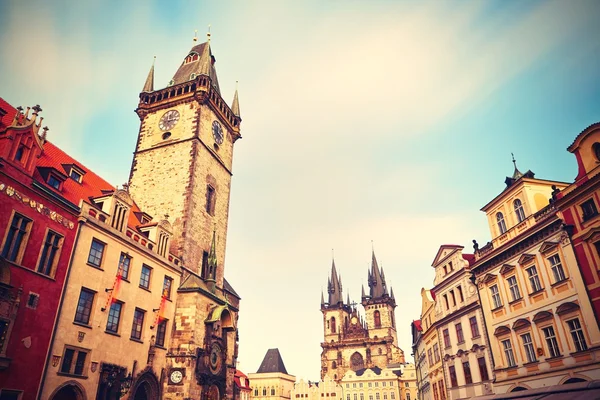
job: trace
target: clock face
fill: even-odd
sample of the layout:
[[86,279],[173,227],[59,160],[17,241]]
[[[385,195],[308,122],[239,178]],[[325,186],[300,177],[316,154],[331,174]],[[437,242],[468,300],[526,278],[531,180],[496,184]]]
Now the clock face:
[[180,117],[179,112],[176,110],[170,110],[165,113],[161,118],[159,122],[159,128],[164,131],[171,129],[176,125]]
[[181,371],[177,370],[171,372],[170,379],[172,383],[177,384],[181,382],[183,378],[183,375]]
[[212,126],[213,136],[216,143],[220,145],[223,141],[223,130],[221,125],[218,121],[214,120]]
[[356,317],[352,317],[351,320],[351,322],[353,325],[357,324],[358,320]]
[[211,347],[209,355],[209,367],[211,372],[215,375],[221,372],[222,366],[222,351],[220,346],[215,342]]

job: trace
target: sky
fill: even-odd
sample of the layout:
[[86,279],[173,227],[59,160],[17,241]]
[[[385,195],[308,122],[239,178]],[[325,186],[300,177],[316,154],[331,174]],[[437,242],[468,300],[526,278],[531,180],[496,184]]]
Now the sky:
[[585,127],[600,120],[600,3],[596,1],[338,1],[105,1],[101,2],[4,0],[0,4],[0,96],[15,106],[41,105],[49,139],[116,186],[127,181],[140,122],[134,111],[154,55],[156,59],[155,89],[165,87],[193,44],[194,29],[202,41],[209,26],[222,96],[230,104],[238,81],[243,137],[235,145],[225,276],[242,298],[239,322],[239,368],[246,373],[256,372],[268,348],[279,348],[288,372],[303,379],[319,380],[323,323],[320,308],[321,291],[326,291],[333,253],[346,295],[358,303],[373,249],[396,296],[398,337],[408,361],[412,361],[410,323],[420,315],[420,289],[433,286],[432,260],[441,244],[461,244],[470,253],[472,238],[483,244],[491,239],[486,219],[480,208],[503,190],[505,177],[513,174],[512,152],[521,171],[531,170],[540,178],[570,182],[576,177],[576,161],[566,148]]

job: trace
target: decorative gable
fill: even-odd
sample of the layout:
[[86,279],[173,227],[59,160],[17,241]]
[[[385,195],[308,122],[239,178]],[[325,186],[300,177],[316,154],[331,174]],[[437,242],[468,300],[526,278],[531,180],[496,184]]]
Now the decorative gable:
[[438,251],[432,263],[432,266],[435,267],[443,260],[456,250],[461,250],[465,247],[464,246],[454,245],[442,245],[438,250]]
[[499,271],[502,276],[504,276],[508,274],[514,270],[516,266],[508,264],[504,264],[500,270],[501,271]]
[[484,284],[488,284],[497,280],[497,276],[493,274],[489,274],[489,273],[485,275],[482,281]]
[[523,253],[521,256],[518,260],[518,264],[523,265],[524,265],[534,260],[535,259],[535,255]]
[[531,326],[531,324],[529,320],[522,318],[517,320],[516,320],[512,328],[513,330],[518,331],[526,328],[530,326]]
[[546,253],[554,249],[558,246],[559,242],[547,241],[545,242],[544,242],[540,248],[540,252],[542,253]]

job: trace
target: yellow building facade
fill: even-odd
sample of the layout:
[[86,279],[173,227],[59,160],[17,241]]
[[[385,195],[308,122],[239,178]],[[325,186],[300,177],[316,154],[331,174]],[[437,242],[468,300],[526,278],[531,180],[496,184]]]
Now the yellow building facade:
[[563,223],[548,205],[553,194],[565,187],[565,183],[536,179],[531,171],[522,174],[515,166],[514,175],[506,179],[507,188],[483,208],[488,220],[492,241],[480,249],[475,245],[475,261],[471,267],[475,274],[492,348],[495,378],[494,393],[502,393],[596,379],[600,378],[597,362],[600,357],[600,335],[574,254],[569,234]]
[[[179,260],[168,252],[172,232],[170,223],[166,220],[152,221],[150,216],[139,212],[127,190],[117,190],[80,204],[79,230],[71,260],[70,270],[57,320],[41,398],[45,399],[62,398],[69,393],[80,399],[103,399],[114,398],[161,399],[161,376],[167,364],[167,348],[175,312],[176,289],[179,285],[182,272]],[[138,220],[138,216],[144,216],[147,220]]]
[[437,360],[437,353],[441,352],[448,399],[465,399],[493,393],[493,380],[490,347],[476,287],[471,281],[470,263],[474,260],[473,254],[462,254],[463,247],[455,245],[441,245],[431,266],[435,269],[434,290],[436,295],[435,306],[439,343],[433,345],[434,364]]
[[435,306],[436,296],[434,291],[422,289],[421,293],[422,299],[421,325],[422,329],[422,340],[425,357],[427,361],[427,377],[428,385],[423,386],[422,398],[428,400],[442,400],[446,399],[446,384],[444,378],[444,374],[441,355],[439,338],[437,330],[437,316]]
[[265,355],[264,359],[256,373],[248,373],[251,388],[250,397],[253,400],[288,400],[292,397],[292,393],[296,379],[295,376],[288,374],[278,349],[269,349]]
[[377,367],[369,368],[357,371],[347,371],[340,382],[343,392],[343,400],[415,400],[417,395],[417,389],[415,368],[413,364],[397,364],[383,369]]
[[328,379],[324,381],[316,382],[305,381],[302,379],[295,383],[294,387],[291,393],[291,399],[321,400],[325,399],[334,400],[343,400],[343,391],[342,386],[332,379]]

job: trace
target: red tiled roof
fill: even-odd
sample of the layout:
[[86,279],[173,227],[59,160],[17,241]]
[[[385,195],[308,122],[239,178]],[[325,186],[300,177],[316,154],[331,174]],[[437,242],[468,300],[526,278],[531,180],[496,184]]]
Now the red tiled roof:
[[[249,381],[248,377],[245,374],[238,370],[236,370],[234,377],[234,381],[236,385],[237,386],[242,389],[250,390]],[[241,379],[239,378],[244,378],[244,381],[245,385],[241,385]]]
[[414,320],[413,323],[417,329],[418,331],[422,331],[422,329],[421,320]]
[[470,266],[475,262],[475,258],[474,254],[462,254],[463,258],[464,259],[468,261],[469,266]]
[[[84,171],[83,178],[81,184],[72,179],[67,179],[63,182],[61,190],[57,191],[47,184],[36,167],[33,178],[37,181],[44,184],[48,189],[55,192],[66,200],[77,206],[81,200],[91,204],[90,198],[97,197],[104,195],[115,190],[111,184],[59,148],[51,142],[46,141],[43,147],[43,151],[37,162],[37,167],[48,168],[52,168],[65,175],[69,176],[71,165],[75,165]],[[10,125],[17,111],[13,106],[0,97],[0,108],[4,109],[7,113],[4,117],[0,118],[0,130]],[[134,228],[138,226],[140,222],[136,215],[140,211],[135,202],[129,215],[128,226]]]

